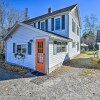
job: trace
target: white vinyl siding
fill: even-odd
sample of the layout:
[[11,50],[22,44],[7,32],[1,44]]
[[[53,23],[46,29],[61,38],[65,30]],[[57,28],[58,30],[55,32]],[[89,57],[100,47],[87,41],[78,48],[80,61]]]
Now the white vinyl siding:
[[[35,54],[35,50],[36,52],[35,48],[36,50],[35,45],[35,40],[39,38],[43,38],[46,39],[46,46],[47,48],[45,49],[48,49],[47,44],[47,42],[48,44],[47,39],[49,39],[42,34],[36,32],[24,27],[20,26],[14,33],[12,36],[12,38],[10,38],[5,42],[7,43],[6,46],[7,44],[6,49],[6,62],[19,65],[27,67],[35,70],[35,64],[36,66],[35,61],[35,56],[36,58]],[[25,57],[24,61],[23,59],[17,60],[19,59],[15,58],[13,51],[13,43],[20,44],[29,44],[27,43],[31,40],[33,39],[32,46],[32,51],[31,55],[28,54],[28,50],[25,56]],[[47,60],[46,58],[46,65],[48,63],[48,59],[46,56]],[[47,53],[45,54],[48,54],[48,51],[46,50]]]
[[62,52],[58,53],[55,55],[54,54],[54,47],[53,42],[51,43],[49,43],[49,68],[52,68],[57,65],[61,63],[63,64],[64,61],[68,60],[68,46],[67,44],[67,48],[66,52]]

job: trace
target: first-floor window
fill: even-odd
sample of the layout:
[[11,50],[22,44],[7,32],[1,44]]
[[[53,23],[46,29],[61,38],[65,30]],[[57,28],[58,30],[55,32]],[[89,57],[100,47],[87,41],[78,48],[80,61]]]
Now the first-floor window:
[[53,46],[54,44],[53,51],[54,55],[56,55],[58,53],[62,52],[66,52],[67,50],[67,43],[63,42],[60,42],[54,41],[54,42]]
[[72,42],[72,48],[75,48],[76,46],[76,42]]
[[61,43],[59,41],[57,44],[57,53],[61,52]]
[[26,53],[26,44],[22,44],[20,45],[21,44],[17,45],[17,53]]
[[77,51],[79,51],[79,42],[77,42]]
[[67,43],[62,43],[62,52],[66,52],[67,50]]

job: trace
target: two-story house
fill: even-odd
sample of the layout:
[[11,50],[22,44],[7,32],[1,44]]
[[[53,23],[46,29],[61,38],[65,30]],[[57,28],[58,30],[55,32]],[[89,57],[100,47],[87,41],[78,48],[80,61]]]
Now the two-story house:
[[65,63],[69,60],[80,54],[80,33],[81,23],[80,19],[79,8],[77,4],[55,11],[51,11],[53,10],[50,8],[48,9],[48,13],[38,17],[30,19],[21,23],[19,22],[16,23],[13,27],[8,33],[5,37],[5,44],[6,50],[5,54],[6,58],[6,63],[9,63],[19,65],[25,67],[42,72],[47,73],[51,72],[52,71],[58,67]]

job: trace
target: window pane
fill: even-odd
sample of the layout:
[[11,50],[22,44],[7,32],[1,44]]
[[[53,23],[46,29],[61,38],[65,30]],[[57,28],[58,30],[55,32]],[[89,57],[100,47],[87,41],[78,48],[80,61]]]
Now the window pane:
[[77,25],[77,35],[79,35],[79,27]]
[[45,30],[45,22],[41,22],[41,30]]
[[77,42],[77,51],[79,51],[79,42]]
[[53,48],[53,54],[56,55],[57,53],[57,41],[54,41]]
[[62,43],[62,52],[66,52],[66,44],[64,43]]
[[76,46],[76,42],[72,42],[72,48],[75,48]]
[[22,53],[26,53],[26,45],[24,43],[22,46]]
[[58,19],[55,19],[55,29],[58,30],[60,29],[60,18],[56,18]]
[[21,53],[21,45],[17,45],[17,52],[20,53]]
[[61,52],[61,43],[59,41],[57,44],[57,53]]

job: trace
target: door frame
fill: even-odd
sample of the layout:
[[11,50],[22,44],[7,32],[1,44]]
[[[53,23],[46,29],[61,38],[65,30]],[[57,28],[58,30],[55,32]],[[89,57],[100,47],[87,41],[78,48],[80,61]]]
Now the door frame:
[[[45,38],[42,38],[34,40],[36,41],[35,45],[35,49],[36,51],[34,52],[36,52],[35,56],[35,60],[36,70],[43,73],[46,73],[46,39]],[[44,68],[44,71],[38,70],[37,65],[37,55],[38,51],[37,48],[38,49],[37,45],[38,47],[37,42],[38,41],[43,41],[44,42],[43,51],[44,55],[43,56],[44,61],[43,59],[44,63],[43,61]]]

